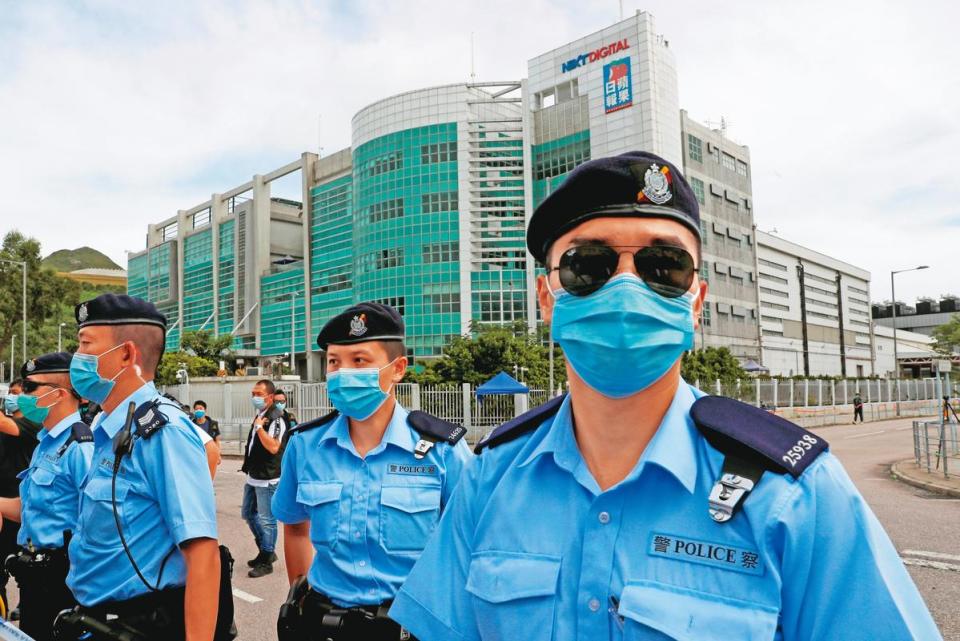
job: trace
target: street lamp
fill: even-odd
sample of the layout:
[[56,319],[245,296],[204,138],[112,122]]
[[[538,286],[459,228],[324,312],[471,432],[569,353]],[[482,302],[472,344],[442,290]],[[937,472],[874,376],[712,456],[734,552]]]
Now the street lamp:
[[62,328],[66,326],[66,323],[60,323],[58,326],[58,340],[57,351],[60,352],[62,351]]
[[23,333],[22,340],[22,358],[26,362],[26,348],[27,318],[26,296],[27,288],[27,265],[26,261],[17,261],[6,259],[0,259],[0,262],[15,264],[21,266],[22,270],[22,329]]
[[897,274],[920,270],[929,269],[928,265],[922,265],[917,267],[903,270],[891,271],[891,287],[892,309],[893,342],[894,352],[894,372],[896,377],[897,397],[895,406],[897,418],[901,415],[900,400],[901,395],[900,390],[900,375],[898,355],[896,318],[897,304],[895,293],[895,285],[894,276]]

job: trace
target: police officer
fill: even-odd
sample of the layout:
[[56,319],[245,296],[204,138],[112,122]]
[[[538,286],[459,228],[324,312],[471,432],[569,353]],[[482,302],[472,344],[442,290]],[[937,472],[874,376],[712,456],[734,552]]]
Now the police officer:
[[527,233],[528,250],[547,269],[537,282],[540,311],[566,356],[570,393],[498,428],[478,445],[479,457],[468,470],[439,528],[396,598],[390,615],[423,641],[524,639],[528,641],[622,639],[879,640],[940,639],[935,625],[888,537],[822,439],[766,411],[728,399],[706,396],[680,379],[680,355],[691,347],[708,287],[696,275],[700,259],[700,221],[696,197],[676,167],[651,153],[634,152],[581,164],[534,212]]
[[5,565],[17,580],[20,591],[20,629],[39,641],[51,640],[54,617],[62,610],[75,606],[76,602],[65,584],[69,564],[66,547],[77,523],[80,486],[89,469],[93,452],[93,438],[89,427],[82,421],[78,410],[79,400],[70,383],[69,372],[71,353],[59,352],[41,356],[26,363],[21,369],[23,391],[18,400],[19,409],[27,419],[43,426],[28,469],[21,474],[20,497],[16,499],[0,498],[0,509],[7,525],[10,521],[23,523],[17,537],[19,553],[8,558]]
[[411,638],[386,617],[387,608],[439,520],[464,467],[471,458],[468,447],[461,440],[465,430],[418,411],[408,413],[396,400],[396,386],[403,378],[407,364],[402,317],[391,306],[362,302],[330,320],[322,329],[316,342],[326,352],[328,391],[335,413],[293,429],[282,464],[281,480],[273,501],[273,514],[284,523],[284,551],[288,576],[293,586],[278,623],[280,641],[323,639],[381,641]]
[[217,544],[217,529],[213,487],[200,434],[178,405],[162,398],[152,382],[164,348],[166,320],[153,304],[127,295],[105,294],[76,306],[79,348],[70,364],[70,378],[77,393],[103,407],[93,427],[94,445],[93,465],[82,488],[78,528],[69,547],[71,566],[66,582],[80,604],[76,611],[57,620],[58,639],[75,639],[79,630],[94,631],[104,625],[131,628],[147,639],[209,641],[230,624],[217,621],[219,600],[221,613],[232,610],[232,603],[222,603],[221,559]]

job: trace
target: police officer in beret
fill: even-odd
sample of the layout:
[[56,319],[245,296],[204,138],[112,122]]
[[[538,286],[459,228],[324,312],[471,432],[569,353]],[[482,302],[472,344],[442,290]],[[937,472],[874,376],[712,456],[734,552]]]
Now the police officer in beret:
[[218,549],[214,492],[203,443],[197,429],[178,404],[163,399],[152,382],[164,348],[166,319],[151,302],[124,295],[105,294],[76,306],[79,348],[70,363],[70,378],[75,392],[103,407],[93,426],[94,446],[93,464],[81,491],[78,528],[69,547],[71,566],[66,580],[80,607],[57,620],[57,639],[74,639],[104,626],[133,628],[145,639],[205,641],[222,637],[231,622],[221,620],[225,612],[232,620],[232,602],[222,602],[221,553]]
[[44,355],[25,363],[21,369],[22,391],[18,399],[18,406],[25,417],[43,427],[28,468],[21,475],[20,498],[0,498],[0,509],[5,525],[10,522],[22,522],[17,538],[19,552],[6,559],[6,567],[16,579],[20,590],[20,629],[38,641],[51,640],[54,617],[62,610],[77,604],[65,584],[69,563],[66,548],[77,524],[80,487],[90,467],[93,451],[93,435],[79,415],[79,398],[70,383],[69,372],[71,353],[59,352]]
[[680,356],[691,347],[708,287],[697,276],[700,261],[699,212],[694,194],[676,167],[651,153],[634,152],[581,164],[534,212],[527,233],[528,250],[546,267],[537,284],[540,311],[566,356],[570,392],[498,428],[484,439],[437,531],[396,598],[390,615],[423,641],[523,639],[529,641],[588,639],[875,640],[940,639],[939,633],[893,545],[824,441],[780,417],[731,399],[706,396],[680,379]]
[[277,624],[280,641],[324,639],[362,639],[368,641],[392,641],[411,638],[386,616],[389,605],[426,543],[448,502],[464,467],[472,457],[464,440],[464,429],[419,411],[407,412],[396,399],[396,385],[402,380],[407,366],[403,319],[391,306],[362,302],[330,320],[322,329],[316,342],[326,353],[328,394],[336,411],[292,430],[283,461],[280,482],[272,503],[273,513],[284,525],[284,553],[291,591]]

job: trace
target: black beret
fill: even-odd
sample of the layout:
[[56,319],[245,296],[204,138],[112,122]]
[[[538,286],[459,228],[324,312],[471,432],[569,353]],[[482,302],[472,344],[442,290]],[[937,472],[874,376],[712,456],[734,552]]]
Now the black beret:
[[166,316],[157,310],[154,304],[143,299],[122,294],[111,294],[107,293],[99,296],[91,300],[83,302],[76,306],[75,315],[78,325],[78,329],[88,326],[107,325],[136,325],[141,324],[158,326],[166,331]]
[[694,192],[676,167],[658,156],[647,152],[633,151],[616,156],[588,161],[574,169],[559,187],[548,196],[534,211],[527,232],[527,248],[541,264],[545,262],[547,250],[553,241],[576,226],[592,218],[605,217],[652,217],[673,219],[687,226],[700,240],[700,218],[698,202]]
[[402,317],[393,307],[375,302],[364,302],[353,306],[328,321],[318,334],[317,343],[322,350],[326,350],[329,344],[341,345],[372,341],[403,341],[405,330]]
[[20,371],[21,378],[39,374],[62,373],[68,373],[70,369],[70,363],[72,358],[72,354],[68,352],[56,352],[46,354],[30,360],[23,364]]

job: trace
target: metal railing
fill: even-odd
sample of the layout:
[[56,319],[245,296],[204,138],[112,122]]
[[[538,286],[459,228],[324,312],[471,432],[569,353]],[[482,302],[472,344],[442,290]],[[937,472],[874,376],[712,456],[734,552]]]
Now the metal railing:
[[[757,406],[766,408],[806,427],[815,427],[851,421],[853,397],[858,391],[864,403],[864,413],[867,420],[880,420],[897,417],[896,399],[900,399],[900,417],[936,416],[940,388],[936,384],[936,379],[908,380],[868,379],[839,381],[812,379],[786,380],[766,379],[748,379],[725,385],[719,381],[695,385],[707,393],[729,396]],[[419,409],[466,427],[468,441],[474,443],[495,426],[547,401],[551,395],[546,390],[531,390],[528,394],[476,397],[476,387],[467,384],[425,385],[402,383],[397,386],[398,400],[408,410]],[[241,453],[254,412],[250,399],[251,383],[223,381],[205,381],[169,387],[165,389],[187,405],[201,399],[207,403],[207,414],[219,422],[226,453]],[[301,422],[320,417],[333,409],[328,397],[325,383],[278,381],[277,386],[287,394],[289,408]]]
[[958,426],[957,422],[923,421],[913,421],[914,454],[917,465],[932,474],[942,473],[945,478],[960,478],[960,444],[958,444]]

